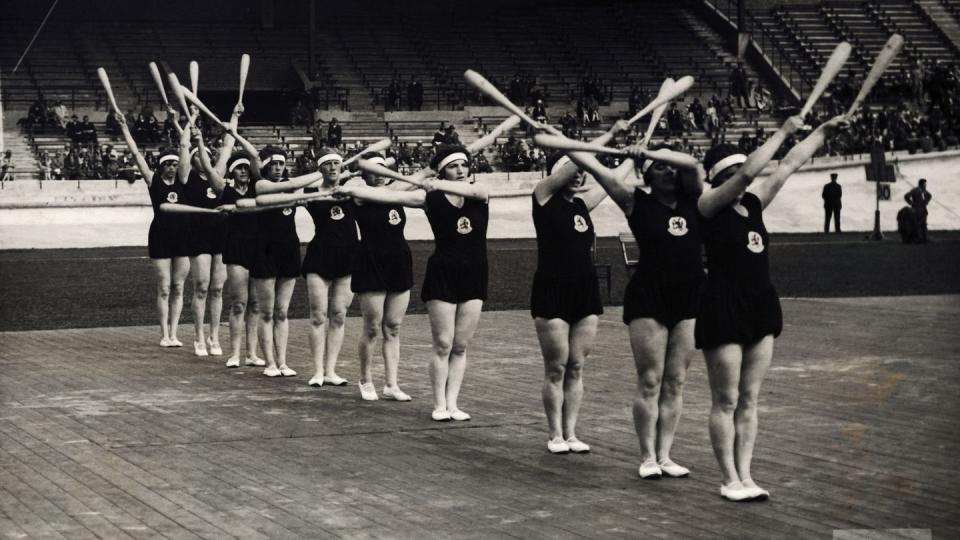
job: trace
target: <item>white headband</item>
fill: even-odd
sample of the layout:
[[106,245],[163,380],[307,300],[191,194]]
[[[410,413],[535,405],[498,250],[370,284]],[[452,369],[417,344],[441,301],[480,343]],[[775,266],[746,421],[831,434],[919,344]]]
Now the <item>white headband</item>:
[[241,158],[234,161],[228,168],[228,172],[232,172],[237,167],[241,165],[245,165],[250,166],[250,161],[246,158]]
[[746,155],[737,153],[739,154],[733,154],[722,159],[713,166],[708,173],[707,178],[711,180],[715,178],[715,176],[731,166],[744,163],[747,159]]
[[[195,146],[190,152],[190,156],[191,158],[196,154],[199,149],[199,146]],[[208,156],[211,155],[211,151],[209,149],[205,148],[205,150]]]
[[283,165],[285,165],[286,158],[281,154],[272,155],[264,161],[262,163],[263,166],[267,166],[271,161],[279,161]]
[[343,158],[339,154],[333,153],[329,153],[320,157],[317,161],[317,165],[318,167],[323,164],[330,161],[338,161],[342,162]]
[[158,163],[162,165],[165,161],[176,160],[174,161],[179,161],[179,157],[176,155],[171,154],[167,154],[159,158]]
[[549,172],[548,175],[551,175],[558,171],[566,164],[571,162],[570,158],[566,155],[563,155],[554,163]]
[[365,160],[369,163],[378,164],[382,166],[386,166],[386,161],[383,157],[377,156],[375,156]]
[[438,171],[442,170],[446,166],[454,161],[461,160],[465,161],[469,161],[468,156],[461,152],[456,152],[447,156],[439,162],[437,169]]

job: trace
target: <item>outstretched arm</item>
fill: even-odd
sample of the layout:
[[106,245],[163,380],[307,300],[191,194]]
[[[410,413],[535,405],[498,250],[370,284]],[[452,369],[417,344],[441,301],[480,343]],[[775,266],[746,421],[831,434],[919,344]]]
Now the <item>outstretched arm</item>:
[[787,119],[781,127],[762,145],[751,154],[736,173],[719,187],[704,192],[698,200],[698,209],[702,215],[709,218],[717,214],[720,210],[733,203],[746,189],[772,158],[775,153],[787,138],[803,126],[803,120],[798,116],[794,116]]
[[258,195],[262,195],[274,193],[291,192],[309,186],[322,178],[322,174],[319,170],[308,174],[292,178],[287,181],[281,182],[274,182],[267,180],[261,180],[256,183],[256,188]]
[[472,199],[488,202],[489,198],[489,193],[486,188],[477,184],[472,184],[465,182],[457,181],[435,180],[424,180],[421,184],[421,188],[425,191],[431,191],[435,190]]
[[827,137],[848,124],[847,120],[845,115],[839,115],[822,124],[803,140],[792,148],[780,163],[776,171],[763,180],[750,186],[748,190],[759,198],[763,208],[768,207],[788,178],[800,167],[810,159],[817,150],[823,146]]
[[337,192],[343,194],[348,195],[356,199],[385,204],[397,204],[409,207],[420,208],[424,207],[426,198],[426,192],[422,190],[412,191],[401,191],[390,189],[386,187],[372,187],[364,185],[355,184],[353,185],[343,185],[338,188]]

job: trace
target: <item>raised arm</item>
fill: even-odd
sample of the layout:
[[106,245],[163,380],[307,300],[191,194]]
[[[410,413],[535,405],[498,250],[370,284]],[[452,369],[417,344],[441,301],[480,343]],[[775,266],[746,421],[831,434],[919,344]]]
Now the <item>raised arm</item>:
[[[568,154],[572,161],[592,175],[611,198],[623,211],[627,216],[632,212],[633,198],[633,189],[624,182],[619,173],[612,171],[597,160],[594,154],[579,152],[572,152]],[[639,159],[643,150],[639,147],[630,147],[626,149],[632,158],[627,161],[632,163],[632,159]]]
[[113,114],[118,123],[123,137],[127,145],[134,157],[136,164],[148,186],[151,184],[153,171],[149,167],[145,159],[139,150],[137,145],[130,132],[124,116],[118,112]]
[[[218,160],[214,168],[221,178],[226,176],[227,163],[231,156],[236,140],[230,132],[226,131],[223,137],[223,142],[221,146]],[[238,120],[243,111],[243,107],[242,103],[238,103],[234,109],[229,124],[235,132],[238,125]]]
[[407,207],[422,208],[425,206],[426,192],[422,190],[412,191],[401,191],[390,189],[387,187],[372,187],[365,185],[355,184],[341,185],[337,190],[338,193],[344,194],[360,200],[384,204],[399,204]]
[[542,206],[548,202],[552,196],[565,187],[578,173],[578,169],[576,164],[568,159],[560,158],[566,162],[553,167],[554,171],[542,181],[538,182],[533,192],[538,204]]
[[259,179],[260,172],[263,166],[258,152],[254,146],[237,132],[237,126],[231,123],[224,126],[229,134],[239,143],[250,160],[251,164],[251,172],[255,179]]
[[790,150],[773,173],[766,178],[750,186],[748,190],[759,198],[763,208],[768,207],[788,178],[800,167],[809,160],[818,149],[822,147],[827,137],[849,124],[845,115],[839,115],[822,124],[814,130],[804,139]]
[[762,145],[751,154],[734,175],[720,186],[706,191],[701,196],[698,201],[698,208],[701,214],[709,218],[717,214],[720,210],[733,203],[746,189],[772,158],[775,153],[787,138],[803,126],[803,120],[798,116],[794,116],[787,119],[781,127]]
[[205,145],[203,139],[201,132],[197,137],[198,147],[198,153],[201,165],[211,185],[217,194],[222,194],[226,186],[223,174],[216,169],[211,162]]
[[182,183],[186,185],[192,166],[190,156],[190,140],[191,136],[199,136],[199,131],[196,127],[189,125],[180,133],[179,145],[178,149],[179,155],[179,163],[177,173],[178,180]]
[[680,183],[685,193],[689,196],[695,198],[699,197],[703,190],[705,173],[701,165],[698,160],[690,155],[685,153],[664,148],[662,149],[645,151],[646,158],[668,164],[676,169],[679,176]]

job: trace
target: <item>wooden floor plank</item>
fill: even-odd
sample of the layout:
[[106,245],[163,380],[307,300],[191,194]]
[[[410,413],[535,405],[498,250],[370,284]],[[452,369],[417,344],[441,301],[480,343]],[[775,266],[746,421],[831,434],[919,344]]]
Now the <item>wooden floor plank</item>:
[[[685,390],[685,408],[672,455],[694,471],[690,479],[643,482],[636,477],[639,453],[630,415],[636,376],[619,308],[610,308],[600,321],[596,345],[584,371],[586,393],[578,434],[594,448],[588,456],[551,456],[545,451],[546,427],[540,402],[541,358],[529,313],[521,311],[484,313],[469,358],[460,405],[475,417],[470,423],[432,423],[427,363],[431,348],[426,316],[408,315],[401,336],[401,383],[414,402],[361,402],[356,388],[358,319],[349,318],[338,372],[352,380],[347,387],[310,388],[304,384],[312,373],[304,320],[292,320],[289,361],[301,376],[271,380],[250,369],[226,370],[222,358],[195,358],[190,351],[157,348],[155,327],[139,327],[0,333],[0,535],[42,537],[428,538],[821,537],[846,529],[931,529],[937,538],[960,536],[960,475],[957,471],[960,367],[960,298],[913,297],[878,299],[783,299],[786,326],[760,398],[760,431],[753,473],[774,495],[768,503],[735,505],[718,497],[719,477],[706,430],[710,401],[702,355],[694,357]],[[379,388],[383,381],[380,359],[373,372]]]

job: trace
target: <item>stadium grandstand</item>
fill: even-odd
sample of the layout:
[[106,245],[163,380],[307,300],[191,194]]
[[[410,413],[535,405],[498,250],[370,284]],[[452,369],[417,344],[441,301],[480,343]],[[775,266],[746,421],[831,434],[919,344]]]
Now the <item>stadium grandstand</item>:
[[302,539],[830,538],[844,540],[960,538],[960,392],[960,0],[4,0],[0,13],[0,538],[205,538]]
[[[108,120],[106,96],[96,77],[97,66],[109,72],[120,107],[152,156],[170,143],[164,108],[146,65],[152,61],[184,80],[189,60],[201,63],[200,97],[224,118],[235,99],[238,59],[242,52],[253,56],[242,131],[256,145],[279,143],[297,157],[311,144],[327,145],[329,121],[337,117],[343,132],[337,143],[347,152],[377,138],[390,137],[402,167],[413,168],[428,162],[438,125],[452,126],[461,143],[470,143],[507,115],[462,80],[464,69],[476,69],[530,112],[541,102],[548,122],[579,138],[591,138],[655,94],[664,76],[694,75],[695,87],[677,102],[678,113],[665,115],[657,132],[698,156],[717,139],[754,147],[789,113],[796,110],[838,40],[853,44],[853,57],[813,114],[822,118],[851,101],[878,49],[894,31],[906,38],[905,48],[871,95],[870,104],[849,137],[823,150],[832,155],[859,154],[878,142],[888,150],[912,153],[957,147],[957,10],[951,1],[892,1],[752,2],[739,11],[725,1],[646,2],[561,0],[470,2],[367,3],[307,3],[208,2],[179,11],[149,2],[61,2],[34,36],[46,13],[43,4],[21,4],[0,22],[5,141],[18,179],[111,178],[134,175],[123,141]],[[492,170],[541,170],[544,158],[519,127],[485,153]],[[746,69],[746,104],[731,96],[731,76],[740,52]],[[643,121],[613,144],[626,145],[646,129]],[[742,29],[753,39],[738,52],[737,33]],[[79,129],[85,115],[91,123]]]

